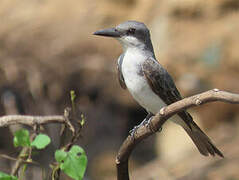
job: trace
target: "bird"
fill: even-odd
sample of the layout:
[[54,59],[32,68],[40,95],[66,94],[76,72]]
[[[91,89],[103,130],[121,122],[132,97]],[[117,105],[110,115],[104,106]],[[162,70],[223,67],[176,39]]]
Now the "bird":
[[[140,125],[148,124],[152,118],[161,108],[183,99],[176,86],[172,77],[162,65],[156,59],[150,35],[150,31],[144,23],[136,21],[130,20],[117,25],[116,27],[99,30],[93,33],[95,35],[109,37],[117,39],[123,47],[123,53],[118,57],[117,65],[118,79],[121,87],[128,90],[132,96],[148,113],[146,117]],[[209,155],[213,156],[217,155],[223,158],[224,157],[222,153],[213,143],[210,139],[193,120],[192,116],[184,109],[176,114],[180,117],[172,120],[183,128],[192,140],[201,154],[205,156]]]

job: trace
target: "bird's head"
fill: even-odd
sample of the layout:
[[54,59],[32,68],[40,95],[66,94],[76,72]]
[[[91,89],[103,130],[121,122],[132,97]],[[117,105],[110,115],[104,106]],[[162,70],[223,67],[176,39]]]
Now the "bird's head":
[[124,48],[133,47],[141,47],[143,48],[149,44],[151,46],[150,33],[148,29],[145,24],[140,22],[134,21],[127,21],[123,23],[122,23],[115,27],[101,30],[95,32],[94,35],[104,36],[111,37],[115,38],[120,41]]

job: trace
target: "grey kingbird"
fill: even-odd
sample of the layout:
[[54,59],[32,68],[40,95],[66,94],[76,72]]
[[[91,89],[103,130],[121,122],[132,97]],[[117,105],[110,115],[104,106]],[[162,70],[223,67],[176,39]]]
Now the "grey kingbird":
[[[123,53],[119,56],[117,68],[118,70],[118,77],[121,87],[128,90],[136,101],[144,108],[147,110],[148,114],[144,121],[144,123],[150,120],[150,118],[154,115],[163,107],[182,99],[181,95],[177,89],[173,80],[169,74],[156,59],[150,37],[150,32],[143,22],[131,21],[127,21],[113,28],[96,31],[93,35],[106,36],[116,38],[123,45]],[[210,155],[214,156],[216,154],[222,157],[224,156],[216,147],[209,138],[198,126],[193,120],[192,116],[185,110],[184,110],[176,114],[180,117],[173,121],[183,128],[191,138],[201,154],[206,156]]]

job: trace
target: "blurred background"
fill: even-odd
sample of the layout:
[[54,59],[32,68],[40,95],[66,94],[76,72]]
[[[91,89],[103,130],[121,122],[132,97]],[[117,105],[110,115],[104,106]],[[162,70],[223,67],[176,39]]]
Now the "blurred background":
[[[86,179],[93,180],[106,180],[115,179],[116,172],[115,165],[115,157],[121,144],[128,134],[128,131],[143,120],[146,114],[144,110],[138,106],[127,91],[121,89],[117,80],[116,67],[116,61],[122,50],[119,43],[109,38],[97,37],[92,35],[93,31],[114,26],[126,20],[135,20],[144,22],[150,29],[155,52],[158,60],[173,76],[179,90],[184,97],[192,95],[214,88],[239,93],[239,0],[157,0],[71,0],[67,1],[63,0],[0,0],[0,115],[13,114],[48,115],[62,114],[65,107],[70,105],[69,91],[75,90],[80,111],[86,116],[86,123],[79,143],[86,151],[89,162],[86,174]],[[239,161],[239,106],[221,103],[210,103],[190,110],[194,118],[211,138],[218,148],[224,153],[225,159],[206,157],[202,157],[182,129],[169,122],[164,125],[163,131],[141,143],[133,153],[130,163],[130,169],[133,179],[141,180],[160,179],[234,180],[239,179],[238,165]],[[18,127],[0,128],[0,153],[13,152],[11,132]],[[52,125],[47,128],[49,134],[54,140],[54,146],[48,149],[52,157],[59,140],[59,127]],[[0,170],[8,173],[12,163],[7,160],[0,159]],[[29,177],[36,180],[37,169]],[[41,157],[42,164],[47,163],[45,159]]]

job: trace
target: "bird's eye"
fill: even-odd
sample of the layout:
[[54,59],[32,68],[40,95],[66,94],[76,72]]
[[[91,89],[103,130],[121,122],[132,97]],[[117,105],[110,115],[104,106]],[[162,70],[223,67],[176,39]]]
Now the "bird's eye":
[[127,32],[127,34],[134,34],[135,33],[135,29],[134,28],[130,28]]

